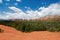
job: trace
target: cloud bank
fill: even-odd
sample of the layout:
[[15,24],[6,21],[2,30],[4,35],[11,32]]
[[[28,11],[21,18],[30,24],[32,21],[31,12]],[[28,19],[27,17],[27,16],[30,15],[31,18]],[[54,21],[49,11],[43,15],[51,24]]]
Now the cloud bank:
[[0,19],[28,19],[39,18],[47,16],[53,16],[57,15],[60,16],[60,4],[58,3],[54,3],[56,4],[52,4],[47,7],[42,7],[38,8],[38,10],[33,11],[35,10],[29,10],[29,9],[25,11],[27,12],[24,12],[20,9],[16,7],[12,6],[13,7],[7,7],[10,9],[14,11],[16,13],[13,13],[5,12],[6,15],[5,16],[1,15],[0,14]]

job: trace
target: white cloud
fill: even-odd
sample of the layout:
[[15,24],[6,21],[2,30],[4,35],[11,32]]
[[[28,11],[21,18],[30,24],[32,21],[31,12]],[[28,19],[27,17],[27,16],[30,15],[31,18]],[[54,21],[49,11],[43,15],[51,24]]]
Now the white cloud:
[[56,3],[55,4],[51,4],[51,5],[45,8],[46,7],[41,7],[37,10],[33,11],[34,10],[29,10],[29,9],[25,12],[24,13],[21,9],[14,7],[10,7],[8,8],[12,10],[16,13],[12,13],[6,12],[6,14],[5,12],[6,16],[0,15],[0,18],[2,18],[6,19],[4,18],[9,19],[14,19],[12,18],[21,19],[27,19],[38,18],[46,16],[51,16],[51,15],[55,16],[56,15],[60,15],[60,4]]
[[16,12],[16,13],[13,14],[12,17],[14,16],[14,18],[20,19],[18,18],[25,19],[26,19],[27,14],[22,11],[21,9],[14,7],[9,7],[10,9]]
[[19,5],[17,4],[19,3],[15,3],[15,6]]
[[41,16],[39,15],[37,9],[36,11],[30,10],[28,10],[25,12],[29,14],[27,14],[29,17],[29,19],[38,18]]
[[60,15],[60,4],[56,3],[57,4],[52,4],[46,8],[44,8],[39,12],[46,16],[47,15]]
[[16,12],[16,13],[20,13],[22,10],[18,8],[14,7],[9,7],[9,9],[10,9]]
[[2,2],[2,0],[0,0],[0,5]]
[[16,0],[17,2],[21,2],[21,0]]
[[44,10],[45,8],[46,7],[41,7],[37,10]]
[[11,0],[5,0],[9,2]]
[[7,2],[5,5],[9,5]]
[[29,7],[25,6],[26,9],[32,9]]
[[[21,0],[16,0],[17,2],[21,2]],[[1,4],[3,0],[0,0],[0,4]],[[6,0],[8,2],[11,0]],[[17,3],[14,4],[17,5]]]

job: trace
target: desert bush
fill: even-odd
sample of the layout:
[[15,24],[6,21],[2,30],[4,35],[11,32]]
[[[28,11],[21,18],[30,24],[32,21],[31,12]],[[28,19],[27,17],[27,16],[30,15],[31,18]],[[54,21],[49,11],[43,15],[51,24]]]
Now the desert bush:
[[4,32],[4,30],[0,29],[0,33]]
[[60,20],[55,20],[51,21],[37,21],[33,22],[25,21],[27,22],[15,21],[1,21],[0,24],[6,25],[12,27],[13,27],[20,31],[25,32],[38,31],[50,31],[55,32],[55,31],[59,32],[60,30]]

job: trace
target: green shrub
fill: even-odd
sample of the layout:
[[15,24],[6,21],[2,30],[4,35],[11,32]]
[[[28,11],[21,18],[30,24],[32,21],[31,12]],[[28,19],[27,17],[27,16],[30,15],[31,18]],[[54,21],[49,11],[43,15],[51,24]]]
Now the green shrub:
[[39,21],[31,22],[27,21],[23,22],[19,21],[0,21],[0,24],[6,25],[12,27],[13,27],[20,31],[25,32],[38,31],[50,31],[55,32],[55,31],[59,32],[60,30],[60,20],[58,21],[59,20],[55,20],[51,21]]

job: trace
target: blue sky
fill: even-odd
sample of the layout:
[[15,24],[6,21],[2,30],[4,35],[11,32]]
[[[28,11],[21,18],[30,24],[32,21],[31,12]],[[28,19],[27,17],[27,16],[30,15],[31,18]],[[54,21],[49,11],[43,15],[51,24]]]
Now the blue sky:
[[[28,9],[24,7],[29,7],[34,10],[38,9],[40,7],[45,6],[46,7],[53,3],[56,3],[60,1],[60,0],[22,0],[19,2],[18,2],[15,0],[5,1],[7,0],[2,0],[3,2],[4,3],[0,4],[0,12],[3,11],[9,11],[8,6],[16,6],[18,8],[22,9],[24,11]],[[17,3],[17,5],[14,4]],[[7,5],[6,6],[6,4],[7,4]]]
[[15,7],[21,10],[23,10],[21,11],[28,13],[25,11],[30,10],[31,10],[35,11],[39,9],[40,7],[45,8],[43,7],[47,8],[52,4],[56,4],[57,2],[60,6],[60,0],[0,0],[0,14],[3,15],[7,15],[4,13],[8,12],[13,14],[14,12],[15,14],[15,11],[10,9],[9,7]]

